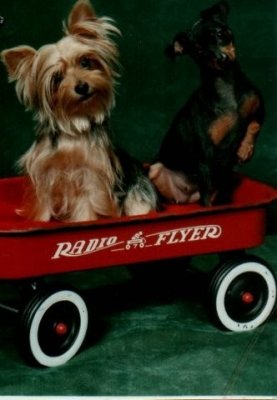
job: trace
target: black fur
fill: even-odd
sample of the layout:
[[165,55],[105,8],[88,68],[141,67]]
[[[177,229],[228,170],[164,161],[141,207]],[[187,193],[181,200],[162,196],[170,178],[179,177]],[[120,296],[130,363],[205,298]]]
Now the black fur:
[[[221,1],[210,8],[201,12],[200,18],[188,31],[177,34],[173,42],[167,49],[167,54],[173,57],[186,54],[192,57],[199,66],[201,79],[199,88],[194,92],[185,105],[178,113],[165,137],[156,160],[173,173],[181,171],[192,184],[196,184],[200,193],[200,199],[203,204],[208,205],[214,201],[219,202],[228,201],[232,186],[231,179],[233,167],[238,163],[247,161],[252,158],[255,141],[264,119],[264,109],[261,95],[241,70],[235,57],[234,40],[233,34],[227,23],[227,18],[229,7],[226,1]],[[160,177],[155,176],[154,183],[159,191],[161,186]],[[178,201],[172,194],[167,200]]]

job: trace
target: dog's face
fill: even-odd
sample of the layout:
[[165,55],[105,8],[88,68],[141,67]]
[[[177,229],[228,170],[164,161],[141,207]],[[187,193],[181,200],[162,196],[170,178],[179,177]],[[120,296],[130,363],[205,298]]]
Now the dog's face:
[[46,45],[37,50],[28,46],[24,46],[2,51],[2,59],[7,68],[11,80],[16,80],[16,88],[19,99],[30,109],[37,110],[39,120],[42,124],[44,120],[52,121],[52,125],[63,125],[63,121],[76,120],[83,121],[87,119],[97,122],[102,122],[114,103],[114,83],[116,75],[115,68],[117,61],[117,48],[110,38],[110,34],[119,32],[107,18],[97,18],[88,0],[79,0],[69,15],[66,36],[56,43]]
[[235,60],[236,56],[233,33],[227,24],[227,18],[229,10],[228,4],[224,1],[221,1],[212,7],[201,12],[199,20],[193,25],[191,29],[186,32],[179,33],[176,37],[171,48],[172,53],[176,55],[187,54],[191,56],[199,65],[217,70],[221,70],[227,68]]

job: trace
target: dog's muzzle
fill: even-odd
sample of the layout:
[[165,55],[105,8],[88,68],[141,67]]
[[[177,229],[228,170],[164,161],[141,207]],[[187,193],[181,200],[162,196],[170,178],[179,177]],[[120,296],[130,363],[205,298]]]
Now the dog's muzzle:
[[214,65],[218,68],[225,68],[229,65],[234,61],[236,57],[235,48],[232,43],[225,46],[223,46],[218,49],[217,48],[214,52],[214,60],[215,64]]
[[233,61],[235,60],[236,56],[236,51],[234,46],[232,42],[228,43],[230,44],[220,47],[221,56],[224,61],[228,60],[232,62]]

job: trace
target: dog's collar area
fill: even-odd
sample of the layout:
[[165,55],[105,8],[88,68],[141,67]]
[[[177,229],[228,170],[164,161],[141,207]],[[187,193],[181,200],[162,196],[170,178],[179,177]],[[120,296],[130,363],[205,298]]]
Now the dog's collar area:
[[[47,136],[51,139],[50,140],[52,148],[57,148],[59,140],[62,135],[65,135],[69,137],[73,137],[76,135],[68,134],[64,133],[58,129],[55,129],[48,134],[42,133],[39,134],[36,139],[36,142],[39,143]],[[79,136],[86,135],[89,133],[93,133],[94,135],[103,131],[103,130],[108,131],[109,131],[109,124],[107,118],[102,121],[103,122],[90,121],[90,130],[86,132],[81,132],[80,131]]]
[[106,131],[110,129],[109,128],[108,119],[107,118],[105,119],[101,122],[91,121],[91,130],[93,131],[97,129],[105,129]]

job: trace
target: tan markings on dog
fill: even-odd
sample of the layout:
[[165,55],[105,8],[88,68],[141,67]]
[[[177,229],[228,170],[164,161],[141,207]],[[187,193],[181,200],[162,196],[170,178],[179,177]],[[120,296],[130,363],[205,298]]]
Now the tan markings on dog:
[[209,129],[208,133],[211,139],[211,140],[215,146],[219,145],[221,142],[230,131],[235,125],[237,121],[236,115],[232,113],[228,114],[220,117],[212,123]]
[[260,100],[257,95],[253,94],[252,94],[245,99],[240,107],[239,111],[242,117],[245,118],[248,116],[253,115],[257,110],[260,106]]
[[[96,216],[117,216],[119,213],[112,191],[108,176],[108,172],[99,166],[99,170],[92,165],[95,161],[94,158],[92,162],[88,159],[87,154],[83,152],[81,147],[76,146],[76,151],[58,151],[48,158],[41,166],[41,176],[45,176],[42,183],[36,183],[36,188],[40,201],[45,198],[45,193],[47,193],[46,201],[51,205],[51,215],[57,219],[72,221],[95,219]],[[92,154],[97,155],[92,149]],[[49,192],[51,196],[49,199]]]
[[260,132],[261,126],[257,121],[252,121],[248,126],[245,137],[244,138],[237,152],[237,155],[240,162],[245,162],[249,160],[250,160],[254,153],[254,150],[256,138],[259,132]]
[[256,121],[252,121],[249,125],[247,129],[246,138],[249,136],[250,137],[254,138],[259,132],[261,128],[261,125]]
[[234,61],[236,57],[236,51],[233,43],[232,42],[227,45],[220,48],[220,49],[223,53],[227,55],[230,60]]

